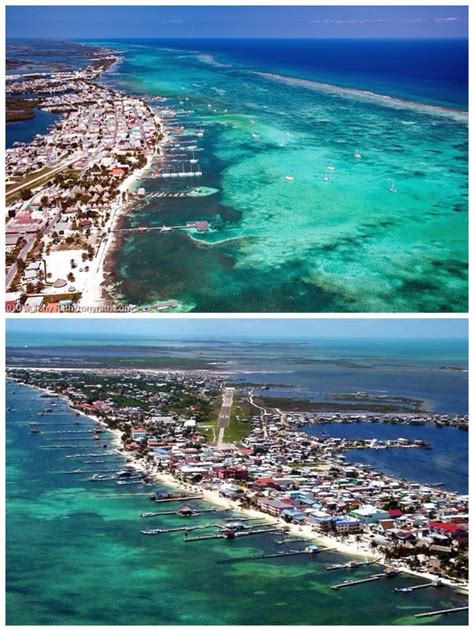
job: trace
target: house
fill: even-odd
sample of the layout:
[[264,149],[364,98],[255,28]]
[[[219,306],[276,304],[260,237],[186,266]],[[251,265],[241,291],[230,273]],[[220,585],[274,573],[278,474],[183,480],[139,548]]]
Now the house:
[[228,467],[222,468],[217,469],[216,473],[218,478],[223,480],[228,479],[242,479],[244,480],[248,478],[248,469],[241,467]]
[[334,520],[334,527],[337,533],[353,534],[360,532],[361,528],[361,524],[360,520],[354,518],[348,517],[338,518]]
[[145,429],[140,427],[136,428],[132,428],[131,432],[132,440],[135,442],[140,442],[146,439],[147,435],[147,433]]
[[279,516],[282,512],[284,510],[289,508],[289,503],[276,499],[262,499],[258,502],[262,511],[270,514],[275,516]]
[[360,507],[350,512],[349,514],[359,520],[363,523],[367,524],[372,523],[377,523],[381,520],[387,519],[389,517],[389,513],[384,510],[368,504]]

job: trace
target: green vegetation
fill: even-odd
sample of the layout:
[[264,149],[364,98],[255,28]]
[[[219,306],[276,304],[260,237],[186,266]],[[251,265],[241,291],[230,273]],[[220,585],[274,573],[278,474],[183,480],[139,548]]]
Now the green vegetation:
[[[49,167],[43,167],[42,169],[19,178],[13,183],[7,184],[6,189],[6,203],[10,204],[19,196],[23,199],[22,191],[26,188],[26,191],[30,191],[28,184],[37,178],[40,178],[32,185],[36,188],[41,186],[49,181],[53,176]],[[21,187],[21,189],[17,191],[17,187]],[[14,188],[16,192],[11,192]],[[30,194],[27,198],[31,196]]]
[[[364,400],[359,403],[354,403],[318,401],[314,401],[307,399],[295,399],[283,397],[260,397],[260,404],[265,407],[272,408],[277,408],[288,411],[303,412],[375,412],[382,413],[413,412],[413,405],[407,405],[397,401],[383,403],[379,401],[368,400]],[[423,411],[422,406],[414,408],[418,411]]]
[[224,439],[227,442],[239,442],[248,435],[251,430],[251,425],[249,420],[253,413],[254,408],[247,401],[234,398],[234,402],[232,407],[228,426],[225,430]]
[[37,99],[27,99],[10,97],[6,99],[6,121],[9,122],[33,119],[35,116],[35,108],[42,102]]

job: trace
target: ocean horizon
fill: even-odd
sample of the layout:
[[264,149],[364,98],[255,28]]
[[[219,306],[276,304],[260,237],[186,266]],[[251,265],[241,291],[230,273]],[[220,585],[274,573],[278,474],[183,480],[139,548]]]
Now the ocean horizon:
[[[179,113],[165,124],[192,134],[201,129],[193,155],[204,175],[191,183],[158,178],[153,169],[138,183],[148,194],[120,223],[126,228],[174,225],[196,220],[209,221],[210,231],[191,235],[182,232],[126,234],[107,257],[108,286],[116,302],[147,307],[167,299],[176,302],[178,312],[462,312],[467,306],[467,40],[382,40],[168,39],[79,40],[119,51],[122,61],[102,77],[103,84],[149,100],[159,113],[165,107]],[[156,197],[167,192],[186,191],[197,183],[207,195],[174,199]],[[179,156],[170,152],[166,168],[182,168]],[[38,119],[30,127],[36,134],[43,123]],[[38,49],[37,63],[46,63]],[[9,127],[11,143],[16,129]],[[24,135],[24,122],[16,128]]]

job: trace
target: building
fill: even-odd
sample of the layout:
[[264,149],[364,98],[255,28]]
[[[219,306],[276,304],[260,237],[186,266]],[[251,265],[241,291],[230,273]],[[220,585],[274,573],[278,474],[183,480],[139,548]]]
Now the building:
[[349,515],[359,520],[363,523],[367,524],[374,523],[378,523],[380,520],[389,518],[389,513],[384,510],[368,504],[360,507],[352,511],[350,511]]

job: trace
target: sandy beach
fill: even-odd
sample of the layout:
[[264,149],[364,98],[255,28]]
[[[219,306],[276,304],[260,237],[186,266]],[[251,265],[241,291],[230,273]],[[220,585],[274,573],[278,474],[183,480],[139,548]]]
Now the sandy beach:
[[[190,493],[202,495],[203,501],[226,510],[232,511],[246,517],[254,519],[260,519],[275,527],[286,527],[288,536],[304,540],[308,543],[313,543],[324,549],[326,548],[354,559],[361,559],[377,562],[381,565],[386,565],[380,553],[376,553],[364,545],[364,541],[356,542],[354,537],[344,541],[316,532],[308,525],[301,525],[289,523],[282,519],[254,509],[244,508],[236,501],[223,496],[217,491],[177,480],[171,473],[162,471],[155,465],[151,465],[142,458],[137,458],[135,453],[125,451],[122,440],[122,432],[110,428],[105,421],[95,415],[76,409],[68,397],[37,386],[29,386],[38,390],[62,399],[68,404],[72,411],[100,425],[104,430],[112,435],[113,449],[137,470],[145,474],[154,481],[167,487],[178,489]],[[402,572],[429,581],[438,581],[462,594],[469,594],[468,586],[458,584],[448,579],[439,577],[431,573],[414,571],[399,561],[389,563],[391,567],[398,569]]]
[[131,201],[121,202],[122,193],[130,192],[133,185],[143,177],[152,165],[154,155],[148,155],[146,165],[141,169],[134,171],[121,183],[117,197],[112,204],[110,216],[104,229],[106,235],[101,242],[95,257],[90,266],[90,272],[83,288],[80,303],[81,310],[94,311],[115,310],[112,305],[107,303],[111,299],[106,293],[107,263],[110,256],[118,245],[118,237],[113,231],[118,228],[120,222],[127,213],[131,204]]

